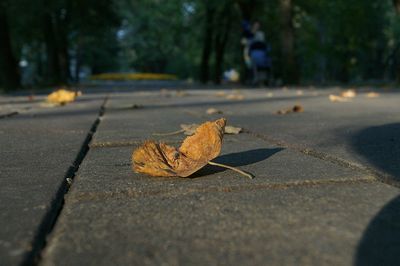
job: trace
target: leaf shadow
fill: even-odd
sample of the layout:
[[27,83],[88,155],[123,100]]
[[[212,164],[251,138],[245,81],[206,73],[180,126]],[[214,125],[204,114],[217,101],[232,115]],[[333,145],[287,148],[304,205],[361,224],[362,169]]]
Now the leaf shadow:
[[[212,161],[217,163],[224,164],[235,167],[245,166],[248,165],[263,161],[267,159],[273,155],[285,149],[282,148],[274,148],[270,149],[266,148],[259,149],[254,149],[246,151],[234,153],[226,154],[218,157]],[[208,175],[210,175],[226,171],[227,169],[220,167],[209,165],[207,165],[189,177],[192,178],[196,178]]]

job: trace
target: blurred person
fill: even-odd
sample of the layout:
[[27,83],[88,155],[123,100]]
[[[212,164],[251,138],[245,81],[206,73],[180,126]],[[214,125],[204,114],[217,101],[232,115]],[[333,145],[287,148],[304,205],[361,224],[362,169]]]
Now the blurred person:
[[260,22],[256,19],[251,25],[249,21],[244,20],[242,23],[243,34],[242,43],[244,46],[243,52],[244,60],[247,69],[251,72],[252,82],[253,85],[257,85],[262,82],[268,82],[271,68],[271,60],[269,56],[270,48],[267,44],[265,40],[265,35],[261,28]]

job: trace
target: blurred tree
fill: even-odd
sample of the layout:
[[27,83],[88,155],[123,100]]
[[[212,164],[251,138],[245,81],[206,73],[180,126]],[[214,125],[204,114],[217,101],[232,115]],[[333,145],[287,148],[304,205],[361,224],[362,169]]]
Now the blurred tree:
[[3,0],[0,4],[0,86],[3,85],[6,90],[16,89],[20,87],[20,78],[18,66],[17,61],[14,55],[11,42],[11,38],[7,14],[8,6],[8,2]]
[[400,0],[392,0],[394,6],[397,14],[400,14]]
[[283,66],[282,77],[284,83],[294,84],[299,82],[299,75],[298,68],[295,56],[295,35],[293,25],[293,5],[292,0],[280,0],[281,24],[281,36],[282,58],[282,62]]
[[226,49],[227,44],[229,40],[233,22],[232,23],[233,18],[234,8],[233,2],[229,0],[224,1],[220,1],[217,7],[217,16],[214,25],[214,32],[215,36],[214,37],[215,61],[215,65],[214,80],[215,84],[220,84],[222,80],[223,66]]
[[259,20],[271,49],[273,76],[276,84],[293,84],[301,82],[352,82],[400,78],[400,16],[396,15],[400,9],[400,0],[337,0],[333,1],[311,0],[223,0],[219,1],[203,0],[171,0],[167,1],[153,0],[2,0],[0,14],[0,82],[3,87],[19,87],[20,73],[24,84],[59,84],[79,80],[82,70],[98,73],[109,71],[137,71],[174,73],[183,78],[199,77],[202,82],[213,81],[220,84],[224,70],[243,67],[243,48],[240,43],[242,33],[241,20]]
[[214,1],[210,0],[206,0],[202,3],[204,4],[205,21],[203,22],[204,26],[204,31],[203,42],[202,53],[200,73],[200,78],[201,82],[206,83],[209,81],[209,77],[210,71],[209,69],[210,59],[212,52],[213,44],[214,28],[214,24],[215,10],[213,5]]

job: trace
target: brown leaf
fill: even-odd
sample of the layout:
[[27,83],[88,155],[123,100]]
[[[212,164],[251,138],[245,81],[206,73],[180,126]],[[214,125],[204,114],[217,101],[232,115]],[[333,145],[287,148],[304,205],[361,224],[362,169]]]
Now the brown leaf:
[[292,109],[292,111],[297,113],[298,112],[304,112],[304,110],[303,106],[299,105],[295,105]]
[[177,90],[176,92],[176,96],[181,97],[189,96],[189,93],[186,91],[181,90]]
[[222,91],[218,91],[220,92],[216,92],[215,95],[215,96],[220,97],[225,97],[226,96],[226,92]]
[[[190,136],[194,134],[196,130],[199,126],[198,124],[180,124],[182,131],[183,129],[184,134]],[[243,128],[226,125],[224,129],[224,134],[231,134],[235,135],[240,133],[243,130],[241,129]]]
[[64,105],[64,104],[69,103],[75,101],[76,97],[81,95],[83,94],[79,91],[77,92],[64,89],[60,89],[58,90],[53,92],[47,96],[47,101],[48,103]]
[[294,113],[304,112],[304,109],[302,105],[294,105],[293,107],[279,110],[276,113],[276,114],[285,115],[285,114]]
[[239,134],[242,130],[242,128],[238,127],[229,126],[225,126],[225,130],[224,133],[227,134],[235,134],[233,135]]
[[366,94],[366,97],[369,98],[376,98],[380,96],[380,94],[375,92],[370,92]]
[[244,100],[244,95],[240,94],[228,94],[226,97],[226,99],[231,100],[237,100],[239,101]]
[[222,111],[215,108],[208,108],[206,111],[206,113],[210,115],[215,114],[220,114],[224,113]]
[[144,108],[144,106],[140,104],[134,104],[132,105],[131,105],[129,109],[140,109]]
[[346,102],[350,101],[349,98],[346,98],[344,97],[331,94],[329,96],[329,100],[332,102]]
[[341,93],[341,96],[345,98],[353,98],[357,95],[356,94],[355,90],[351,89],[347,90]]
[[152,176],[169,177],[176,177],[174,176],[186,177],[197,171],[207,164],[211,160],[218,156],[221,150],[224,128],[226,124],[226,119],[222,118],[212,122],[206,122],[198,127],[194,135],[186,138],[179,149],[173,147],[161,142],[157,143],[153,141],[147,141],[140,147],[135,150],[132,155],[133,171],[140,173],[144,173]]

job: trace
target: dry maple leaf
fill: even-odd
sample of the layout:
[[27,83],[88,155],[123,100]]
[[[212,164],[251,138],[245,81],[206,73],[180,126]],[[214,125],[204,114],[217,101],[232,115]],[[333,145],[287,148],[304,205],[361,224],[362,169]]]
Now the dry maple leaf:
[[225,97],[226,96],[226,92],[222,91],[218,91],[220,92],[216,92],[215,95],[215,96],[220,97]]
[[212,122],[207,122],[197,127],[194,135],[186,138],[179,149],[173,147],[161,142],[157,143],[153,141],[147,141],[133,152],[132,156],[133,170],[138,173],[144,173],[152,176],[167,177],[187,177],[202,168],[207,164],[231,169],[248,177],[253,178],[251,174],[244,172],[239,169],[210,161],[215,158],[220,154],[226,119],[222,118]]
[[224,133],[227,134],[235,134],[233,135],[239,134],[242,130],[242,128],[238,127],[230,126],[226,125],[228,126],[225,126],[225,130]]
[[[158,136],[169,136],[178,134],[183,133],[188,136],[195,134],[196,130],[199,126],[199,124],[194,124],[196,123],[192,124],[181,124],[180,126],[181,128],[182,129],[171,132],[165,133],[153,133],[153,135]],[[239,127],[229,126],[231,125],[226,125],[224,130],[224,134],[229,134],[234,135],[239,134],[242,130],[243,129]]]
[[353,98],[357,95],[356,94],[355,90],[351,89],[347,90],[341,93],[341,96],[345,98]]
[[58,90],[53,92],[47,96],[47,102],[55,104],[65,105],[63,104],[69,103],[75,101],[76,97],[81,95],[83,94],[79,91],[77,92],[64,89],[60,89]]
[[206,111],[206,113],[210,115],[215,114],[220,114],[224,113],[222,111],[215,108],[208,108]]
[[189,96],[189,93],[187,91],[177,90],[176,92],[176,96],[181,97]]
[[275,113],[278,114],[283,115],[291,113],[295,113],[304,112],[304,109],[302,105],[295,105],[291,108],[288,108],[279,110]]
[[331,94],[329,96],[329,100],[332,102],[348,102],[349,100],[349,98],[346,98],[344,97]]
[[244,95],[240,94],[228,94],[226,97],[226,99],[231,100],[235,100],[239,101],[244,100]]
[[370,92],[366,94],[366,97],[369,98],[376,98],[380,96],[380,94],[375,92]]
[[157,143],[153,141],[147,141],[140,147],[135,150],[132,155],[133,169],[135,172],[148,174],[148,175],[164,177],[172,177],[176,176],[185,177],[189,176],[203,167],[211,160],[215,158],[219,155],[222,145],[223,134],[226,123],[226,119],[222,118],[212,122],[207,122],[201,125],[196,129],[196,133],[192,136],[186,138],[179,149],[173,147],[161,142]]

